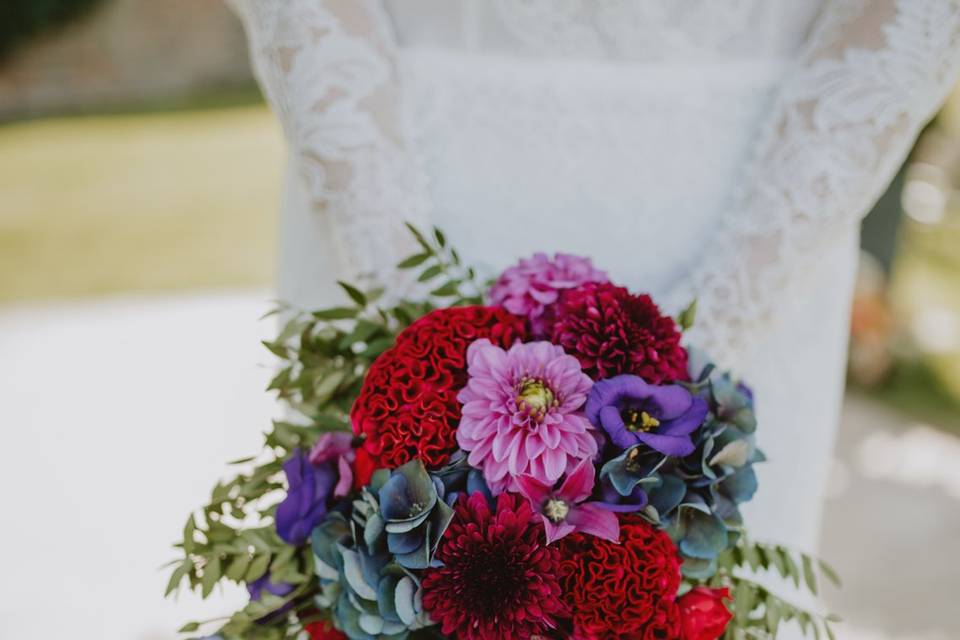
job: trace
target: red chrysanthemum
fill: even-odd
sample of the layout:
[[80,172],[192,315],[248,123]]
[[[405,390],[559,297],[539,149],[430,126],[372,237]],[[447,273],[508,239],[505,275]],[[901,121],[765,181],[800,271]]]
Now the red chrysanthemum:
[[680,344],[681,336],[673,319],[664,315],[648,295],[632,295],[627,289],[607,283],[594,283],[563,292],[559,301],[551,311],[549,336],[552,342],[563,347],[566,352],[578,358],[584,371],[596,380],[622,374],[634,374],[653,384],[689,379],[687,368],[687,353]]
[[492,513],[485,497],[478,492],[468,498],[464,495],[456,505],[454,519],[444,536],[436,556],[444,565],[440,568],[427,570],[423,579],[423,606],[445,635],[453,634],[461,640],[501,640],[528,639],[556,627],[556,617],[567,614],[561,598],[560,571],[560,551],[557,545],[544,545],[544,532],[527,501],[518,496],[504,493],[498,497],[496,512]]
[[666,534],[634,515],[621,516],[621,544],[615,544],[597,537],[575,534],[563,539],[559,544],[562,556],[561,571],[564,601],[572,613],[574,636],[578,640],[676,640],[680,633],[679,611],[675,601],[681,578],[677,548]]
[[[363,452],[358,452],[358,465],[373,468],[396,468],[418,456],[428,468],[442,466],[457,447],[455,433],[462,412],[456,394],[466,383],[466,350],[473,341],[484,337],[503,347],[508,347],[523,337],[524,321],[500,308],[472,306],[436,310],[419,319],[398,335],[396,345],[379,356],[369,370],[351,412],[354,433],[364,436]],[[358,481],[364,481],[362,470],[358,468]]]

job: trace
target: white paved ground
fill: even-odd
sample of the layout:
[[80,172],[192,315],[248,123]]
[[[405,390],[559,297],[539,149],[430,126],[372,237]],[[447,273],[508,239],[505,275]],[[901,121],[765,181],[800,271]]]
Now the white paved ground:
[[[273,322],[257,320],[270,306],[269,293],[257,291],[168,298],[127,298],[87,303],[0,307],[0,546],[4,570],[0,585],[0,639],[171,640],[182,621],[226,613],[243,595],[232,591],[204,604],[187,597],[176,603],[160,599],[167,575],[157,568],[173,556],[168,544],[177,537],[187,511],[200,502],[224,468],[223,461],[258,450],[260,435],[276,408],[263,390],[270,375],[271,357],[258,343],[273,333]],[[838,635],[849,640],[948,640],[960,637],[954,602],[960,565],[955,547],[960,527],[960,441],[899,419],[856,399],[848,402],[835,493],[829,507],[824,551],[847,576],[847,591],[830,598],[834,607],[851,621]]]

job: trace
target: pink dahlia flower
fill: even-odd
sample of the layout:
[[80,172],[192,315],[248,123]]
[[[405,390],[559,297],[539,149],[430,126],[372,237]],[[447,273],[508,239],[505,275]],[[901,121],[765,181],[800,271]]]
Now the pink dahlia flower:
[[467,352],[468,382],[458,395],[458,400],[463,404],[462,419],[456,433],[459,446],[470,453],[468,460],[471,465],[481,469],[493,494],[517,490],[516,476],[527,475],[550,486],[580,462],[595,455],[598,447],[589,422],[580,411],[592,386],[590,378],[582,372],[577,359],[564,353],[563,349],[547,342],[517,343],[507,351],[484,339],[472,342]]
[[536,333],[539,319],[547,308],[556,302],[562,290],[574,288],[590,282],[601,283],[609,282],[606,272],[595,269],[590,259],[569,254],[557,253],[551,260],[545,253],[537,253],[530,258],[521,260],[518,264],[505,270],[492,287],[489,293],[492,304],[500,306],[513,314],[528,317]]

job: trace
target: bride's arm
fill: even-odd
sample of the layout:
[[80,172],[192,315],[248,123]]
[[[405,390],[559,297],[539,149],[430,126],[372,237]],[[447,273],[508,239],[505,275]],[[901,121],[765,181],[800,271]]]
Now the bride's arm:
[[870,2],[841,0],[828,3],[814,28],[804,52],[777,99],[772,116],[761,135],[757,152],[705,263],[693,273],[692,292],[699,297],[700,337],[721,362],[735,365],[749,345],[744,343],[762,332],[789,276],[795,277],[817,258],[817,247],[845,225],[857,224],[884,190],[909,151],[921,127],[930,119],[956,82],[960,56],[960,3],[956,0],[874,0]]
[[378,2],[363,0],[228,0],[245,23],[256,76],[283,125],[289,148],[313,214],[324,219],[345,270],[354,273],[384,273],[411,251],[409,236],[398,221],[417,218],[420,208],[418,179],[402,136],[399,80],[395,68],[395,44],[387,16]]

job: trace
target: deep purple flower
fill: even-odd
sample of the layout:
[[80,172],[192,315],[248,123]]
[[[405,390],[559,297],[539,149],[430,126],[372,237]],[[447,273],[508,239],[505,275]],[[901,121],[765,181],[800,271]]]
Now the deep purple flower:
[[282,597],[286,596],[294,590],[294,586],[287,583],[272,583],[269,571],[257,580],[247,584],[247,588],[251,601],[258,601],[262,598],[264,591],[275,596]]
[[707,403],[702,399],[693,395],[680,385],[652,385],[635,375],[620,375],[596,382],[586,404],[586,415],[593,424],[604,429],[614,444],[622,449],[644,444],[666,455],[682,457],[691,454],[695,447],[689,435],[703,423],[708,411]]
[[[270,572],[268,571],[258,579],[246,585],[249,596],[251,601],[260,601],[265,593],[282,598],[290,594],[295,589],[294,585],[282,582],[278,583],[272,582]],[[256,620],[256,624],[267,624],[275,620],[294,607],[294,602],[291,601],[286,603],[278,609]]]
[[602,501],[603,507],[609,510],[620,513],[629,513],[639,511],[645,508],[649,502],[648,496],[642,485],[636,485],[628,496],[622,496],[616,489],[609,480],[601,480],[600,494]]
[[327,501],[331,494],[336,480],[336,474],[328,463],[317,466],[310,463],[307,455],[297,448],[283,465],[288,484],[287,495],[277,508],[275,517],[278,536],[291,545],[298,546],[308,538],[312,530],[323,520],[327,513]]
[[590,460],[583,460],[566,478],[560,488],[555,490],[552,485],[547,485],[531,475],[524,475],[516,478],[520,493],[526,497],[533,508],[542,518],[546,533],[546,541],[548,545],[574,532],[580,532],[617,543],[619,539],[619,521],[612,509],[595,502],[583,503],[591,494],[594,488],[595,470]]

